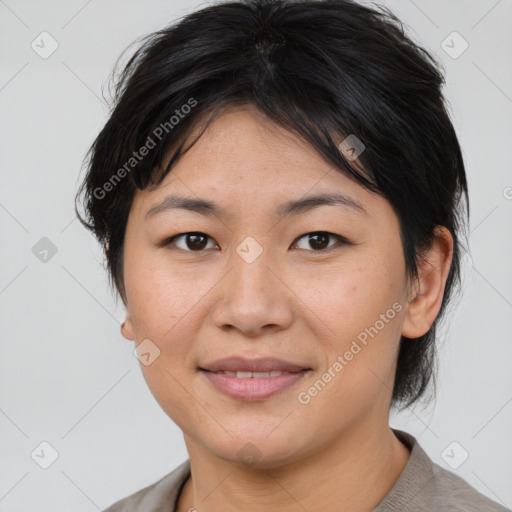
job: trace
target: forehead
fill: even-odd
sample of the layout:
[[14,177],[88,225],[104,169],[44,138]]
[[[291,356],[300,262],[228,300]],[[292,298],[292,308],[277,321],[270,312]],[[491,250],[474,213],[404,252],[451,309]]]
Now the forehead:
[[199,123],[189,137],[190,141],[196,141],[181,157],[160,185],[150,190],[138,191],[134,200],[134,207],[145,213],[172,191],[191,197],[209,198],[219,202],[229,201],[237,209],[243,209],[244,204],[258,204],[267,208],[294,199],[313,194],[341,192],[366,207],[373,201],[383,201],[382,197],[372,194],[354,179],[347,176],[320,155],[310,144],[271,120],[251,104],[227,107],[202,133],[203,125]]

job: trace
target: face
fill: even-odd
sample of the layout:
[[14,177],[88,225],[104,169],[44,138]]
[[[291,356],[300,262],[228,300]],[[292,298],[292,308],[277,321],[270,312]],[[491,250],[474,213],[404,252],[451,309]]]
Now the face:
[[[262,466],[274,467],[318,452],[350,432],[365,431],[387,421],[399,340],[404,327],[407,287],[398,220],[388,200],[371,193],[323,160],[309,145],[273,123],[249,105],[226,110],[181,159],[157,189],[136,192],[127,224],[124,251],[124,273],[127,305],[126,336],[145,347],[144,376],[158,403],[183,431],[187,441],[224,460],[239,460],[244,451],[252,451]],[[340,202],[285,210],[281,205],[326,193],[346,196],[345,203]],[[181,208],[161,205],[170,195],[211,202],[219,210]],[[244,358],[234,364],[246,370],[255,359],[263,364],[255,370],[281,372],[253,374],[214,373],[238,370],[232,366],[213,365],[218,360],[231,357]],[[262,358],[277,358],[269,363]]]

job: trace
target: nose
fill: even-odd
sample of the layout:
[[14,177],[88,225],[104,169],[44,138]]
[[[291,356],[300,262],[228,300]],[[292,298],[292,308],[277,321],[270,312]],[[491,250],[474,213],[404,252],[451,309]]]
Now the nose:
[[231,269],[217,288],[218,297],[216,299],[213,312],[213,321],[218,328],[227,331],[237,331],[247,338],[255,338],[288,328],[292,322],[294,313],[293,300],[294,294],[286,284],[282,271],[276,265],[272,265],[263,253],[254,261],[249,263],[235,253],[233,256]]

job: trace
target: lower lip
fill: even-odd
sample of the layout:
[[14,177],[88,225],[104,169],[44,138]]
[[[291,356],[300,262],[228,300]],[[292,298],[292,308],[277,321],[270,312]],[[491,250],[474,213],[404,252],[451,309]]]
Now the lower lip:
[[217,390],[233,398],[249,401],[261,400],[274,395],[295,384],[305,376],[308,370],[281,375],[276,377],[260,378],[239,378],[222,374],[201,370],[205,376]]

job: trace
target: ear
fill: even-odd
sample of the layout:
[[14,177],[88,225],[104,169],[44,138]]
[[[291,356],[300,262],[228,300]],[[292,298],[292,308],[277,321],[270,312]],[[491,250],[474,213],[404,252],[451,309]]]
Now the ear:
[[133,332],[133,327],[130,315],[126,312],[125,320],[121,326],[121,333],[125,339],[129,340],[130,341],[134,341],[135,338]]
[[430,328],[438,314],[441,307],[447,277],[450,269],[453,253],[453,238],[449,230],[443,226],[437,226],[435,238],[431,248],[418,265],[418,279],[415,283],[414,292],[408,302],[401,334],[408,338],[417,338],[423,336]]

